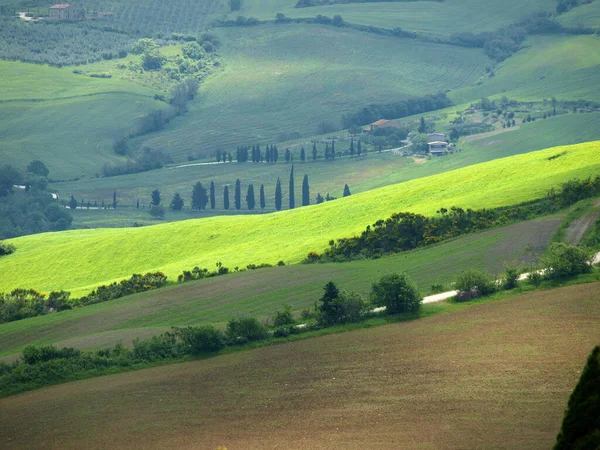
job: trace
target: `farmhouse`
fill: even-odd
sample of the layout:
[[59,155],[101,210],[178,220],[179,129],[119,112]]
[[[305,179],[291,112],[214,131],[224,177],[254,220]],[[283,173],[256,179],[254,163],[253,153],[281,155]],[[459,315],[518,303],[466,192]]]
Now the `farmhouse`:
[[446,137],[444,133],[439,133],[436,132],[428,134],[428,142],[445,141],[446,141]]
[[446,154],[450,149],[449,144],[445,141],[434,141],[428,143],[429,147],[429,153],[435,156],[440,156]]
[[77,20],[83,18],[83,13],[79,5],[75,5],[59,3],[61,4],[52,5],[49,9],[49,20]]
[[389,120],[381,119],[377,121],[370,124],[363,128],[363,131],[366,132],[374,131],[375,129],[392,128],[403,128],[397,123]]

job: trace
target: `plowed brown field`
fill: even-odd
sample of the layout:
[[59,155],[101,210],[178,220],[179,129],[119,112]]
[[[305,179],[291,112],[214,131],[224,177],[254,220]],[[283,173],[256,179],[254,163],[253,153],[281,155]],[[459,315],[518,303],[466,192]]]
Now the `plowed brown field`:
[[209,359],[71,383],[0,400],[0,448],[186,448],[215,449],[219,444],[230,449],[313,449],[502,448],[509,449],[550,448],[559,429],[565,406],[591,348],[600,342],[600,282],[523,295],[512,299],[471,306],[462,310],[415,321],[323,337]]

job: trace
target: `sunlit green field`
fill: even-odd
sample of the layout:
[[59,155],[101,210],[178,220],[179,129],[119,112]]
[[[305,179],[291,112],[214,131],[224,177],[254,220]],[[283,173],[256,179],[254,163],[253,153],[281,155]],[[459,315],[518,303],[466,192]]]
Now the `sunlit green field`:
[[588,4],[582,5],[567,12],[559,17],[559,22],[565,26],[572,27],[578,27],[595,28],[600,27],[600,2],[594,1]]
[[[0,260],[0,285],[3,290],[24,286],[45,290],[64,289],[80,292],[88,290],[95,285],[128,276],[133,272],[161,270],[171,277],[195,265],[211,267],[219,260],[229,267],[244,266],[250,263],[275,263],[280,260],[290,263],[298,262],[310,251],[324,249],[330,239],[352,235],[378,219],[388,217],[392,212],[404,210],[432,214],[441,207],[458,206],[476,208],[503,206],[538,198],[562,181],[600,173],[600,141],[568,147],[560,147],[494,161],[359,194],[332,202],[272,214],[199,219],[141,228],[83,230],[29,236],[11,240],[17,247],[16,253]],[[560,158],[548,158],[564,153]]]
[[79,309],[7,323],[0,325],[0,355],[5,356],[19,351],[27,344],[56,344],[90,349],[113,345],[121,339],[126,346],[134,339],[159,333],[172,326],[211,324],[222,326],[232,317],[239,314],[248,314],[265,320],[288,303],[297,316],[304,308],[313,308],[315,300],[320,297],[323,285],[331,279],[341,288],[368,295],[372,283],[386,273],[394,271],[405,271],[413,278],[424,295],[429,294],[432,284],[441,284],[447,289],[460,271],[473,267],[483,268],[497,274],[503,273],[505,263],[522,262],[534,262],[544,251],[556,228],[561,222],[561,217],[545,217],[459,238],[430,247],[379,259],[332,264],[296,265],[243,272],[169,287]]

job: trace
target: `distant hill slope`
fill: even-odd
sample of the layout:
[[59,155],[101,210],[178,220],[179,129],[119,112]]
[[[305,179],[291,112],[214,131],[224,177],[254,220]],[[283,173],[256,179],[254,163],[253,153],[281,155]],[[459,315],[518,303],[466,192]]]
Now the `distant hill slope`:
[[[83,230],[35,235],[12,240],[18,251],[0,260],[0,288],[4,291],[17,287],[31,287],[43,290],[58,289],[85,291],[98,284],[129,276],[133,272],[161,270],[171,277],[196,265],[211,267],[219,260],[229,267],[244,266],[250,263],[275,263],[280,260],[292,263],[300,261],[311,250],[322,250],[330,239],[353,235],[378,219],[382,219],[397,211],[410,211],[432,214],[441,207],[459,206],[476,208],[508,205],[540,197],[552,187],[569,179],[600,173],[600,141],[567,147],[560,147],[494,161],[359,194],[332,202],[268,215],[217,217],[140,228]],[[556,154],[562,154],[559,158],[548,159]]]
[[567,12],[559,17],[559,22],[565,26],[570,27],[580,27],[595,28],[600,27],[600,2],[596,0],[588,4],[582,5]]

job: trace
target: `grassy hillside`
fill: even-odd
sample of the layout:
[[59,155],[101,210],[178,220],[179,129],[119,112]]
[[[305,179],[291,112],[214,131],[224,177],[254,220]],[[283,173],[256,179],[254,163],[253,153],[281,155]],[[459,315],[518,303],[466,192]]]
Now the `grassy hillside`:
[[599,283],[538,292],[501,301],[470,306],[459,311],[414,321],[301,341],[197,361],[65,384],[0,400],[3,417],[0,430],[7,448],[58,447],[104,447],[109,435],[112,448],[149,447],[194,447],[214,449],[221,445],[231,449],[263,449],[267,446],[294,449],[337,447],[364,449],[396,448],[401,441],[403,448],[451,448],[548,449],[554,443],[569,396],[591,348],[598,344],[598,323],[600,319]]
[[[418,161],[418,165],[410,158],[404,158],[387,153],[370,153],[366,158],[342,159],[332,163],[323,161],[301,163],[296,160],[295,169],[299,178],[308,173],[311,189],[311,202],[315,202],[317,192],[341,197],[344,184],[348,184],[353,194],[413,179],[436,174],[478,163],[555,146],[586,142],[600,139],[600,113],[566,115],[524,124],[518,129],[505,133],[459,144],[463,151],[449,157]],[[217,202],[215,210],[207,213],[226,214],[222,202],[223,185],[232,186],[238,178],[242,181],[242,189],[245,193],[247,184],[253,183],[256,189],[264,183],[267,195],[267,212],[274,209],[274,187],[278,176],[285,182],[289,178],[290,164],[272,164],[234,164],[206,165],[161,170],[112,178],[102,178],[52,184],[51,189],[65,199],[72,194],[78,199],[102,202],[111,200],[113,191],[117,190],[121,209],[114,211],[76,211],[75,216],[75,226],[81,227],[130,226],[133,222],[155,224],[146,210],[122,209],[127,206],[134,207],[138,198],[144,203],[148,203],[151,191],[157,188],[161,191],[165,204],[169,203],[175,192],[180,192],[189,207],[192,187],[197,180],[207,185],[212,181],[216,183]],[[207,212],[197,213],[187,209],[180,214],[168,210],[166,220],[179,220],[195,217],[205,217]],[[344,140],[338,140],[336,149],[347,150],[349,143]],[[302,202],[299,189],[296,193],[297,203]],[[309,141],[306,148],[310,154]],[[246,211],[244,202],[242,212]]]
[[[241,11],[243,15],[270,20],[274,19],[275,13],[280,12],[289,17],[314,17],[320,14],[329,17],[340,14],[346,22],[389,28],[399,27],[403,29],[434,36],[448,36],[453,33],[471,31],[469,32],[491,31],[516,22],[521,18],[536,12],[553,10],[555,6],[554,0],[536,0],[525,2],[510,0],[506,2],[497,2],[477,0],[447,0],[443,2],[421,1],[371,4],[373,3],[353,3],[304,8],[293,8],[298,0],[245,0]],[[232,13],[228,17],[235,18],[238,13]]]
[[143,86],[115,79],[98,79],[73,74],[70,68],[57,69],[39,65],[0,61],[0,137],[0,158],[4,161],[23,168],[33,159],[41,159],[46,163],[53,179],[63,179],[99,173],[104,163],[122,161],[112,150],[113,139],[112,133],[153,109],[164,107],[164,103],[153,100],[154,91]]
[[297,265],[244,272],[183,284],[79,309],[0,325],[0,355],[5,356],[20,351],[24,345],[54,343],[82,348],[95,348],[112,345],[120,339],[126,346],[132,339],[159,333],[172,326],[207,324],[223,325],[235,314],[249,314],[264,320],[285,304],[289,304],[297,315],[305,308],[313,308],[315,300],[321,296],[322,288],[327,281],[334,280],[341,288],[367,295],[373,282],[389,271],[405,271],[416,281],[423,294],[428,294],[432,284],[448,285],[464,268],[479,267],[498,274],[504,271],[504,263],[516,261],[533,262],[543,252],[560,222],[560,216],[524,222],[457,239],[432,247],[381,259],[340,264],[308,265]]
[[600,2],[596,1],[591,2],[591,3],[577,7],[558,17],[559,22],[565,26],[572,27],[580,27],[593,28],[600,27]]
[[[568,147],[560,147],[498,160],[351,196],[337,201],[266,215],[222,217],[186,221],[142,228],[83,230],[29,236],[12,240],[19,250],[0,261],[0,285],[4,291],[21,285],[46,290],[54,289],[87,290],[93,285],[153,269],[163,270],[170,277],[194,265],[213,266],[218,260],[230,267],[262,262],[275,263],[280,260],[290,263],[301,261],[310,250],[322,250],[330,239],[351,235],[360,231],[376,219],[388,217],[392,212],[405,210],[431,214],[441,207],[454,205],[476,208],[507,205],[537,198],[559,183],[575,177],[583,177],[600,172],[600,161],[597,157],[600,141]],[[564,152],[562,156],[549,160],[551,156]]]
[[483,73],[488,60],[483,51],[386,37],[326,26],[290,24],[282,27],[274,25],[246,28],[218,29],[222,42],[223,71],[204,83],[189,113],[175,121],[166,131],[150,139],[140,138],[137,143],[168,151],[180,160],[185,160],[190,152],[215,153],[217,148],[231,150],[241,143],[269,143],[286,140],[295,134],[308,135],[317,134],[319,123],[328,122],[338,126],[344,113],[355,110],[370,103],[387,102],[471,85]]
[[597,83],[593,81],[600,65],[600,37],[592,35],[580,36],[531,36],[524,42],[524,48],[496,68],[494,76],[473,87],[459,90],[449,94],[458,104],[485,96],[504,95],[522,100],[539,100],[545,98],[571,99],[600,100],[600,90]]

